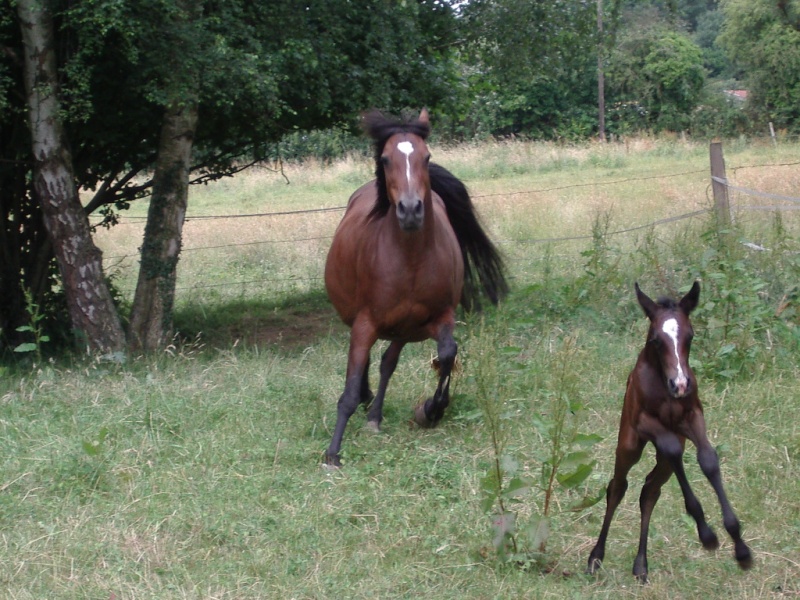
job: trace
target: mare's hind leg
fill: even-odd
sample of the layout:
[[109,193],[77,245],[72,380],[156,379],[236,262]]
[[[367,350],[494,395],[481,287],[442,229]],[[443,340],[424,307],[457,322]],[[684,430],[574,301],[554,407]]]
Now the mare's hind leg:
[[427,428],[436,426],[443,416],[445,410],[449,403],[449,393],[450,377],[457,352],[457,344],[453,336],[454,322],[452,318],[441,326],[436,336],[439,365],[439,381],[434,396],[416,407],[414,413],[414,420],[419,426]]
[[662,487],[671,477],[673,470],[670,462],[661,452],[657,451],[656,456],[656,465],[646,478],[639,500],[641,516],[639,547],[633,566],[633,573],[642,584],[647,582],[648,565],[647,558],[647,549],[649,525],[653,510],[660,496]]
[[375,397],[370,388],[369,381],[369,373],[370,361],[368,355],[367,360],[363,373],[360,390],[360,402],[364,409],[368,410]]
[[394,341],[389,346],[382,357],[380,365],[380,379],[377,393],[367,415],[367,426],[376,432],[380,432],[380,427],[382,420],[382,409],[385,395],[389,381],[396,368],[400,354],[406,342]]
[[718,456],[707,437],[705,423],[702,413],[695,411],[693,418],[689,420],[686,432],[687,437],[697,446],[697,458],[702,471],[711,484],[720,502],[724,526],[734,542],[734,555],[740,567],[746,570],[752,566],[752,552],[741,537],[741,527],[724,490],[722,482]]
[[614,475],[608,485],[606,493],[606,511],[598,540],[590,554],[587,566],[587,572],[591,574],[595,573],[602,563],[605,553],[605,548],[611,522],[615,512],[622,500],[628,488],[627,476],[631,468],[640,460],[645,443],[641,441],[633,430],[623,425],[620,432],[616,453]]

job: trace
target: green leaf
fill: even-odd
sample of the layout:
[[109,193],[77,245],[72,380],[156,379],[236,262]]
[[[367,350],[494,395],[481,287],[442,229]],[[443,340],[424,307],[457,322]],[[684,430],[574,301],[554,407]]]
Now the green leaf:
[[511,479],[505,489],[503,495],[508,498],[515,498],[523,495],[527,493],[531,487],[530,483],[518,477]]
[[550,534],[550,525],[548,517],[542,517],[528,528],[526,532],[531,548],[537,552],[545,552],[546,548],[546,544]]
[[572,489],[583,483],[592,471],[596,463],[594,462],[587,464],[583,464],[577,467],[573,472],[565,474],[557,474],[556,478],[561,485],[569,489]]
[[14,348],[14,352],[23,353],[36,351],[37,347],[35,343],[23,343]]
[[602,441],[603,437],[599,435],[595,434],[585,434],[577,433],[573,439],[573,443],[580,447],[590,447]]
[[32,332],[34,331],[31,325],[23,325],[16,328],[17,333],[18,332]]
[[505,544],[505,540],[509,537],[513,536],[515,529],[515,514],[510,512],[506,512],[501,514],[495,514],[492,519],[493,543],[496,549],[500,550]]
[[569,506],[567,510],[572,511],[580,511],[595,505],[603,499],[606,494],[606,488],[601,488],[596,495],[587,495]]

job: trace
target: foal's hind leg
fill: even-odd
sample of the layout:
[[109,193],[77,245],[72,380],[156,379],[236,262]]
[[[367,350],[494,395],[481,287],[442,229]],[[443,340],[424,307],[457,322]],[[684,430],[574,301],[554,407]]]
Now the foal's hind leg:
[[646,478],[639,500],[641,516],[640,536],[638,552],[633,565],[633,573],[642,584],[647,582],[648,565],[647,558],[647,549],[649,525],[653,510],[660,496],[662,487],[671,477],[673,470],[670,463],[661,452],[657,451],[656,456],[656,465]]
[[684,498],[686,511],[692,516],[696,523],[699,538],[705,549],[712,550],[719,547],[719,541],[711,527],[707,524],[702,506],[692,490],[685,473],[683,461],[684,440],[664,426],[654,418],[644,414],[640,420],[642,430],[647,431],[652,438],[657,449],[671,465],[678,481]]
[[389,380],[394,372],[396,368],[401,351],[405,345],[405,342],[393,341],[389,346],[382,356],[380,367],[380,379],[377,393],[367,415],[367,426],[376,432],[380,432],[380,427],[382,420],[382,409],[385,395]]
[[416,407],[414,413],[414,420],[419,426],[428,428],[436,426],[443,416],[446,408],[449,404],[449,393],[450,377],[457,352],[457,344],[453,336],[454,320],[451,316],[450,321],[441,326],[436,337],[439,363],[439,381],[434,396]]
[[702,471],[711,484],[719,500],[721,507],[724,527],[731,537],[734,543],[734,555],[740,567],[746,570],[752,566],[752,552],[741,537],[741,527],[724,490],[722,482],[718,456],[707,437],[705,423],[702,413],[696,410],[694,416],[689,422],[686,432],[687,437],[697,446],[697,458]]

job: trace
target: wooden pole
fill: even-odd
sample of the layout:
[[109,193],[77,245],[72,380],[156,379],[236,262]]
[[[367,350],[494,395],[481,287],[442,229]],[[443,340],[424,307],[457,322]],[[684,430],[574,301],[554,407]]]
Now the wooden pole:
[[606,142],[605,121],[605,100],[604,67],[604,59],[605,49],[603,37],[603,7],[602,0],[597,0],[597,16],[598,46],[597,68],[598,72],[598,137],[601,142]]
[[726,230],[730,228],[731,222],[731,217],[725,170],[725,165],[721,142],[712,142],[710,145],[710,163],[715,212],[716,213],[718,230]]

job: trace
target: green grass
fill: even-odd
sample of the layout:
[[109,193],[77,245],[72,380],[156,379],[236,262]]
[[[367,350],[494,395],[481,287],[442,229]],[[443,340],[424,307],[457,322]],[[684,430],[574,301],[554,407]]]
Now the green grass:
[[[369,434],[362,410],[355,413],[344,437],[342,471],[321,469],[343,383],[348,337],[324,297],[319,276],[328,241],[184,252],[176,323],[182,334],[166,352],[118,366],[76,358],[0,367],[0,581],[5,597],[17,599],[346,598],[791,598],[800,595],[800,429],[797,290],[797,213],[785,212],[779,225],[771,213],[741,212],[734,235],[772,248],[762,253],[721,246],[705,216],[609,237],[591,234],[622,229],[706,206],[707,175],[612,182],[706,168],[706,149],[676,140],[639,140],[636,145],[571,147],[529,144],[434,149],[434,158],[468,180],[486,224],[508,256],[513,289],[508,301],[479,320],[466,316],[457,331],[461,366],[453,382],[454,401],[439,428],[425,432],[409,425],[413,405],[434,391],[433,343],[410,345],[404,352],[387,394],[383,434]],[[686,472],[723,544],[715,554],[702,550],[673,479],[665,487],[650,530],[650,585],[638,586],[630,574],[638,537],[638,492],[654,461],[651,449],[631,473],[629,492],[616,516],[600,576],[582,574],[600,526],[605,502],[577,512],[567,508],[583,496],[601,491],[611,476],[624,380],[644,339],[646,323],[631,291],[635,278],[650,295],[683,289],[697,276],[703,283],[693,352],[712,442],[719,450],[726,489],[756,556],[753,571],[740,573],[720,521],[718,505],[689,448]],[[556,489],[545,561],[524,569],[497,559],[480,483],[492,465],[493,449],[478,398],[488,367],[498,383],[505,449],[526,476],[538,477],[549,442],[539,425],[548,419],[566,355],[571,392],[584,408],[573,417],[578,430],[603,438],[590,449],[597,466],[578,490]],[[341,205],[369,167],[350,163],[291,172],[292,186],[251,173],[193,193],[189,214],[247,213]],[[187,247],[331,234],[340,215],[323,213],[311,217],[186,223]],[[735,144],[726,152],[729,174],[739,185],[787,195],[799,188],[796,168],[732,169],[736,166],[797,161],[800,147]],[[542,511],[543,491],[535,487],[513,507],[521,529]],[[141,240],[122,227],[100,238],[107,254],[133,252]],[[282,277],[290,283],[206,285]],[[590,238],[546,244],[530,239],[586,235]],[[119,272],[121,288],[129,285],[134,259]],[[556,187],[552,192],[508,193]]]

